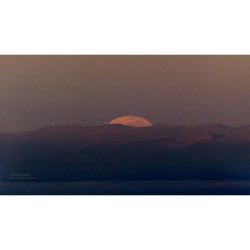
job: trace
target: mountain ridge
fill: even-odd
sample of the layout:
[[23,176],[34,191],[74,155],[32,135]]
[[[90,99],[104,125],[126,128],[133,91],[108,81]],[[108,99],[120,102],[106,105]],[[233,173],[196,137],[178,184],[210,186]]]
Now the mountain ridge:
[[[195,127],[160,125],[139,128],[120,125],[84,126],[70,125],[60,125],[43,127],[36,130],[15,134],[0,134],[0,181],[71,181],[94,180],[146,180],[157,179],[161,180],[192,179],[250,179],[250,126],[246,125],[237,127],[232,127],[221,123],[200,125]],[[15,174],[21,178],[9,178]],[[22,174],[28,174],[27,178],[23,178]]]

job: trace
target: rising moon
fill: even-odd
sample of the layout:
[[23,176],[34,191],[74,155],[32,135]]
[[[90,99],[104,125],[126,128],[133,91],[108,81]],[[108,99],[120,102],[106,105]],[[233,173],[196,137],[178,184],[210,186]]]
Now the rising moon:
[[119,117],[109,122],[109,124],[121,124],[126,126],[137,127],[146,127],[153,126],[153,124],[148,120],[142,117],[134,116],[121,116],[123,117]]

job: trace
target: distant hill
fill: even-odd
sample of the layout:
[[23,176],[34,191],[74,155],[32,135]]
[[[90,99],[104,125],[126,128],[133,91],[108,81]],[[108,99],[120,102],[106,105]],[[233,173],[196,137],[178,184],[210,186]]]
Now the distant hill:
[[148,127],[139,128],[120,125],[108,125],[87,127],[81,126],[54,126],[46,127],[33,131],[17,134],[0,134],[0,181],[61,181],[100,180],[190,180],[194,179],[201,180],[227,180],[238,179],[243,180],[250,179],[250,126],[232,127],[219,123],[194,127],[159,125]]

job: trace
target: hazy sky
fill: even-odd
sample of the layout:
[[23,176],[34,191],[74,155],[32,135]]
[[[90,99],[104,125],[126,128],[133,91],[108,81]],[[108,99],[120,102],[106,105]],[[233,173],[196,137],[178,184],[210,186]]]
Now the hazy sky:
[[0,132],[11,132],[22,131],[49,125],[53,122],[57,124],[67,124],[71,122],[82,125],[95,125],[112,119],[119,116],[132,114],[145,117],[155,123],[175,125],[195,125],[207,123],[222,122],[231,125],[250,124],[250,56],[0,56]]

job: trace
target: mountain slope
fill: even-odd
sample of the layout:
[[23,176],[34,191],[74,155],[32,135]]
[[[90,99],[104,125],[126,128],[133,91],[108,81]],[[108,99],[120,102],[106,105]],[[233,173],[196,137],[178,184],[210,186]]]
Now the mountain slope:
[[5,181],[44,181],[87,180],[155,180],[212,179],[250,179],[250,126],[232,127],[218,123],[193,127],[158,125],[150,127],[138,128],[119,125],[111,125],[87,127],[77,126],[52,126],[20,134],[0,134],[0,180]]

